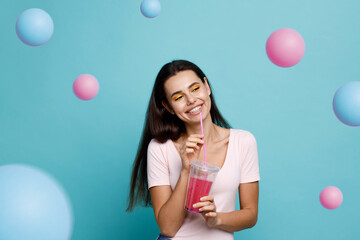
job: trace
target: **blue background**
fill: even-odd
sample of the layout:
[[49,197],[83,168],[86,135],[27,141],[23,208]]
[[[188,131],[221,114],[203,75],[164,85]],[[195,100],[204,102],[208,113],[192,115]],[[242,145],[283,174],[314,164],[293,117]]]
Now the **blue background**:
[[[131,214],[125,212],[132,164],[141,134],[146,109],[156,74],[165,63],[174,59],[187,59],[198,64],[209,78],[220,110],[233,127],[250,131],[257,137],[261,173],[258,223],[255,227],[235,234],[235,239],[352,239],[359,235],[359,183],[357,175],[360,169],[359,128],[346,126],[338,120],[332,110],[332,98],[339,87],[349,81],[359,80],[360,32],[359,1],[323,0],[269,0],[265,1],[225,0],[161,0],[162,10],[159,16],[153,19],[146,18],[140,14],[140,0],[71,0],[47,0],[25,1],[2,0],[0,4],[0,164],[25,163],[41,168],[56,178],[66,190],[74,208],[75,223],[72,240],[124,239],[134,234],[136,239],[154,239],[159,231],[151,208],[138,208]],[[280,68],[270,62],[265,53],[265,42],[272,32],[283,27],[291,28],[301,33],[306,45],[305,55],[299,64],[291,68]],[[22,11],[35,7],[48,11],[54,22],[54,34],[48,43],[39,47],[30,47],[20,41],[15,32],[16,19]],[[83,101],[76,98],[72,91],[72,84],[77,76],[86,73],[94,75],[100,83],[100,93],[92,101]],[[319,196],[322,189],[332,185],[341,189],[344,196],[343,204],[337,210],[327,210],[320,205]]]

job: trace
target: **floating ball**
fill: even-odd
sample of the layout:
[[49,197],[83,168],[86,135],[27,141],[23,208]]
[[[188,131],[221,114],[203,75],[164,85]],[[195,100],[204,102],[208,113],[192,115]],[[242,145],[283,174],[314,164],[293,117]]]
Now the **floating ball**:
[[73,224],[72,210],[68,199],[62,188],[54,178],[39,169],[30,166],[17,164],[0,166],[0,235],[0,239],[9,240],[70,240],[72,232]]
[[159,15],[159,14],[161,10],[161,5],[159,1],[160,0],[143,0],[140,7],[141,12],[145,17],[149,18],[153,18]]
[[353,81],[345,84],[338,89],[335,94],[333,100],[333,109],[335,114],[340,121],[347,125],[352,126],[360,126],[360,81]]
[[99,89],[99,84],[96,78],[93,76],[89,74],[85,74],[78,76],[75,80],[73,84],[73,90],[75,94],[79,99],[86,100],[90,100],[94,98],[98,93]]
[[21,13],[17,20],[16,25],[16,32],[20,40],[26,44],[32,46],[38,46],[42,45],[48,41],[51,37],[53,33],[54,29],[54,25],[52,19],[48,13],[41,9],[35,8],[31,8]]
[[271,34],[267,41],[266,46],[266,50],[268,58],[276,65],[282,67],[290,67],[296,65],[302,58],[304,54],[305,50],[305,44],[303,39],[299,33],[294,30],[286,28],[282,28],[277,30]]
[[328,209],[334,209],[338,208],[341,204],[343,200],[343,196],[341,191],[336,187],[332,186],[330,186],[323,189],[320,194],[320,201],[323,206],[324,207]]

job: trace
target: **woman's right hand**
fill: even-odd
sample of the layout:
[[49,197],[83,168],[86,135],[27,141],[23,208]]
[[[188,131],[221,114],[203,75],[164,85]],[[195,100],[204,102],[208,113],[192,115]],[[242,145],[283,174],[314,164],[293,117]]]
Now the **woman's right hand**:
[[190,161],[193,160],[198,159],[200,154],[200,151],[204,142],[203,139],[204,135],[200,134],[191,134],[180,146],[180,156],[182,160],[182,170],[189,171],[190,169]]
[[150,188],[151,198],[156,220],[162,234],[171,237],[175,236],[175,235],[182,225],[187,213],[184,206],[186,195],[189,172],[190,172],[190,161],[198,158],[203,142],[203,135],[199,134],[193,134],[186,138],[182,138],[174,145],[179,152],[182,162],[182,169],[174,190],[168,185],[155,186]]

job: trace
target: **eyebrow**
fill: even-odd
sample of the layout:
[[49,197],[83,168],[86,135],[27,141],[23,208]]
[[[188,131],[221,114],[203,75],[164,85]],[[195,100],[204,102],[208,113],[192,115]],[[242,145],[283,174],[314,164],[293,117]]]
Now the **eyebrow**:
[[[195,82],[191,84],[188,86],[188,89],[197,84],[201,84],[199,82]],[[171,97],[172,97],[177,94],[181,93],[183,91],[177,91],[173,93],[172,92]]]

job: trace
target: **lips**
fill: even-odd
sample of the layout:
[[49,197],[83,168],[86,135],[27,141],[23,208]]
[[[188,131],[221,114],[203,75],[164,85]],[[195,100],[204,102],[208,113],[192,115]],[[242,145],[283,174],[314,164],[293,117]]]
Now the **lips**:
[[197,105],[199,106],[196,106],[187,111],[186,113],[190,113],[191,114],[199,112],[202,108],[202,105]]

